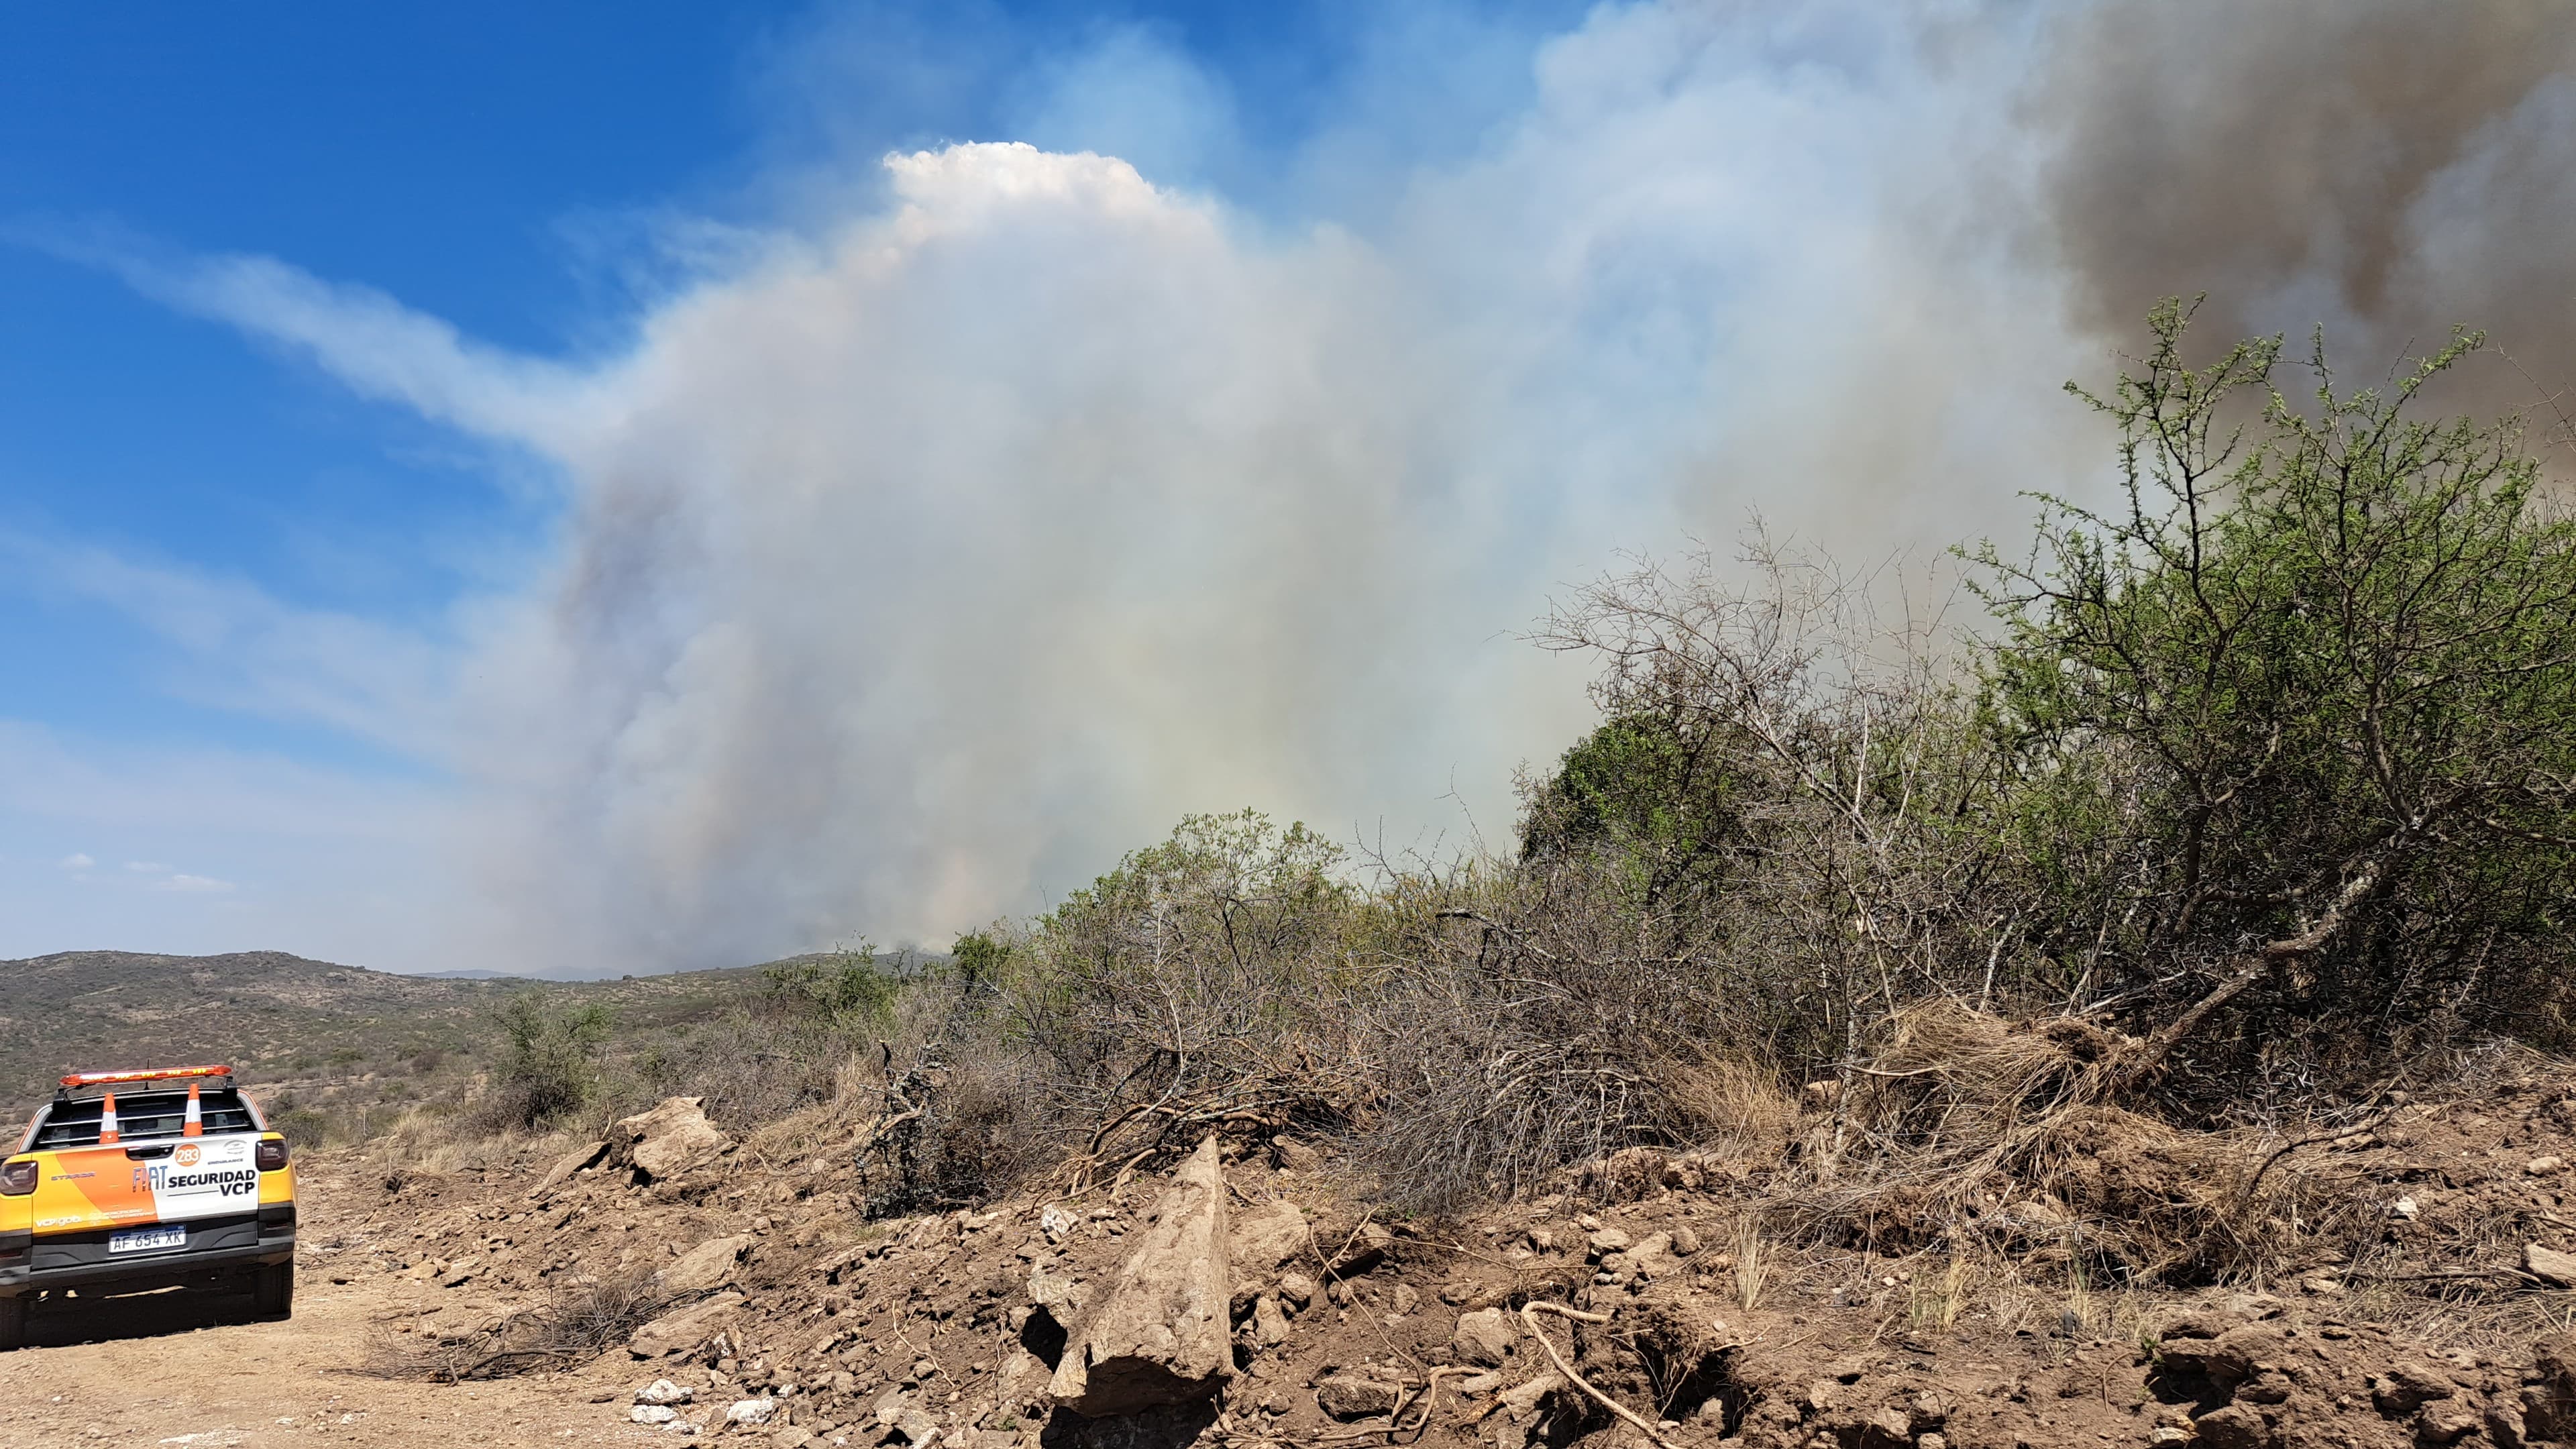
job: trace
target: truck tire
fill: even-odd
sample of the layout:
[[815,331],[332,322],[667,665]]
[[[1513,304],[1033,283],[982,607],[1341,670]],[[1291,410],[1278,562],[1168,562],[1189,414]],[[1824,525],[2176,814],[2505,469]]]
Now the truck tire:
[[16,1350],[24,1346],[30,1303],[26,1297],[0,1298],[0,1351]]
[[287,1263],[260,1266],[255,1271],[254,1285],[256,1310],[260,1315],[272,1317],[291,1317],[294,1285],[294,1265],[291,1260]]

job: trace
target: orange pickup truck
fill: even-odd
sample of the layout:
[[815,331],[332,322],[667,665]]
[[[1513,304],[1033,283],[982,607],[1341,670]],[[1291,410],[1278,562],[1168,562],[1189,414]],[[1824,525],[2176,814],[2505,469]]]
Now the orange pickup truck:
[[268,1129],[257,1107],[234,1086],[229,1066],[204,1066],[66,1075],[52,1100],[35,1114],[16,1153],[0,1162],[0,1351],[23,1345],[30,1310],[41,1296],[69,1289],[111,1293],[172,1286],[226,1286],[249,1274],[260,1313],[291,1314],[296,1213],[294,1180],[283,1135]]

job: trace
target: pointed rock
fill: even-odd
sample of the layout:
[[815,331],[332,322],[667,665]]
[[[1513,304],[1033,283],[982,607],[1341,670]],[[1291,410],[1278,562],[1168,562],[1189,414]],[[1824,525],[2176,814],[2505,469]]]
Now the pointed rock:
[[629,1351],[637,1358],[650,1358],[693,1350],[713,1336],[727,1311],[744,1303],[743,1294],[727,1292],[655,1319],[637,1329],[630,1340]]
[[1212,1134],[1180,1167],[1138,1237],[1138,1243],[1096,1309],[1071,1337],[1050,1387],[1051,1397],[1072,1411],[1091,1418],[1132,1414],[1158,1405],[1188,1402],[1213,1394],[1232,1373],[1226,1189],[1216,1138]]

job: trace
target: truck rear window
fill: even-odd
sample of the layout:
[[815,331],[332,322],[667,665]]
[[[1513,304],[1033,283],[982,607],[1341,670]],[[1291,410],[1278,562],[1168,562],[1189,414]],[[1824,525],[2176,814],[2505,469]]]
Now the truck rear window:
[[[181,1136],[187,1095],[184,1088],[175,1092],[160,1090],[117,1094],[119,1141],[129,1142]],[[91,1099],[54,1102],[47,1108],[30,1144],[30,1150],[50,1150],[97,1145],[104,1102]],[[200,1109],[203,1130],[209,1134],[258,1130],[259,1124],[250,1107],[234,1088],[201,1090]]]

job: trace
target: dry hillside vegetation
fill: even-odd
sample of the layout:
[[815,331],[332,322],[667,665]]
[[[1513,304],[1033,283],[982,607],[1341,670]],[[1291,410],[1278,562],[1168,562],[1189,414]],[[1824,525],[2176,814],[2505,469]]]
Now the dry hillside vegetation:
[[464,1089],[418,1103],[356,1154],[324,1248],[337,1287],[400,1299],[362,1356],[407,1393],[563,1381],[601,1399],[595,1432],[885,1444],[1686,1444],[1905,1449],[2101,1444],[2520,1446],[2576,1439],[2576,1213],[2564,1199],[2576,1083],[2566,1069],[2576,831],[2576,537],[2516,424],[2433,415],[2473,336],[2361,392],[2259,338],[2190,362],[2186,306],[2166,306],[2128,376],[2091,402],[2117,436],[2123,486],[2105,508],[2045,498],[2030,545],[1963,556],[1988,616],[1971,631],[1879,618],[1869,584],[1757,539],[1744,566],[1639,564],[1568,598],[1538,642],[1594,659],[1602,724],[1526,782],[1510,849],[1362,858],[1253,813],[1194,818],[1035,920],[999,922],[930,960],[853,951],[780,963],[700,1004],[502,992]]

